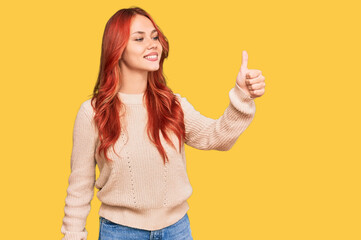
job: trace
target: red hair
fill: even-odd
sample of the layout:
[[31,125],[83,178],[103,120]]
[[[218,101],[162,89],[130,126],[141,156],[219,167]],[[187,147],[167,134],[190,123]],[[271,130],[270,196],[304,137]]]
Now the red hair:
[[108,21],[105,28],[102,43],[100,67],[96,85],[95,85],[91,102],[95,113],[94,120],[98,130],[100,145],[98,149],[98,154],[103,152],[105,157],[108,161],[112,161],[107,155],[107,149],[112,146],[115,153],[119,156],[114,149],[114,145],[120,135],[122,126],[121,125],[119,115],[121,108],[125,107],[121,101],[117,94],[120,88],[120,70],[119,61],[128,41],[130,34],[130,26],[132,18],[137,14],[147,17],[153,24],[159,35],[159,40],[163,49],[159,64],[158,71],[148,72],[147,83],[147,87],[144,95],[148,114],[147,131],[148,136],[152,143],[157,147],[158,151],[163,159],[164,164],[169,160],[160,140],[160,131],[165,139],[174,149],[176,149],[168,135],[168,129],[177,136],[179,141],[179,151],[181,151],[181,146],[185,137],[184,115],[180,104],[170,88],[167,86],[165,78],[163,75],[163,65],[164,59],[168,57],[169,49],[169,45],[167,39],[153,20],[149,14],[139,7],[134,7],[126,9],[122,9],[116,12]]

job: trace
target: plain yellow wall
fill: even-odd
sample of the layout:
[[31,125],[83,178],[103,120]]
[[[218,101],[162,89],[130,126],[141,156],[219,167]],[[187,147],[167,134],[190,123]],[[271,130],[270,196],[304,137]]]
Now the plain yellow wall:
[[[67,1],[25,1],[3,2],[0,9],[1,27],[1,125],[1,239],[59,239],[69,175],[73,125],[80,104],[91,94],[98,75],[102,35],[107,20],[119,9],[134,6],[142,7],[151,14],[169,40],[170,46],[169,57],[164,64],[168,84],[174,91],[186,97],[203,115],[214,118],[220,117],[229,103],[228,92],[234,86],[244,50],[249,53],[248,68],[261,70],[266,79],[266,94],[256,100],[256,114],[252,123],[229,152],[203,151],[186,146],[187,166],[193,193],[189,200],[190,207],[189,214],[194,240],[225,239],[264,240],[344,239],[351,240],[361,239],[360,196],[360,97],[360,18],[358,1],[235,1],[225,0],[216,2],[206,1]],[[86,227],[89,233],[89,240],[97,240],[99,230],[98,211],[101,202],[94,196]]]

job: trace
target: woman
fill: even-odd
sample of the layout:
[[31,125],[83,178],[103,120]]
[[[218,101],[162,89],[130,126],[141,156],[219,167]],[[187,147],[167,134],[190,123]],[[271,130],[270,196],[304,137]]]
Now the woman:
[[[87,238],[86,221],[94,191],[94,185],[98,189],[97,196],[101,202],[99,213],[100,226],[99,239],[138,239],[188,240],[192,238],[187,211],[189,207],[187,200],[192,192],[192,188],[187,177],[184,144],[200,149],[229,150],[251,122],[255,113],[254,99],[264,94],[264,78],[259,70],[247,70],[247,55],[244,50],[242,64],[235,86],[229,91],[230,103],[222,116],[216,120],[201,115],[185,98],[173,93],[167,86],[162,72],[163,62],[168,55],[169,46],[166,38],[147,12],[137,7],[120,10],[113,15],[106,24],[103,38],[99,76],[92,97],[81,104],[75,120],[73,136],[73,147],[71,159],[71,169],[61,232],[65,235],[63,239],[75,239],[79,240]],[[97,164],[100,174],[96,180],[95,168]]]

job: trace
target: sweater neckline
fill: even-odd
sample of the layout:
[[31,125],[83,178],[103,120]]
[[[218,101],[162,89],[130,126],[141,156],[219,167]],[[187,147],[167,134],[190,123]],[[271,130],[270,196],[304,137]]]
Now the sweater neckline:
[[143,97],[145,92],[140,93],[136,94],[132,94],[120,92],[117,93],[117,94],[120,99],[123,103],[130,104],[143,104]]

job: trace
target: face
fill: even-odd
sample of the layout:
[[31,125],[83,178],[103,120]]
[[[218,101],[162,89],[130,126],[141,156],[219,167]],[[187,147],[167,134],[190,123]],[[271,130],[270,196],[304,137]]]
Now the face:
[[155,71],[159,69],[159,63],[162,51],[162,47],[159,41],[158,37],[158,33],[150,20],[146,17],[142,15],[135,15],[132,20],[130,27],[130,36],[126,47],[124,51],[120,60],[120,64],[121,68],[127,68],[134,71]]

